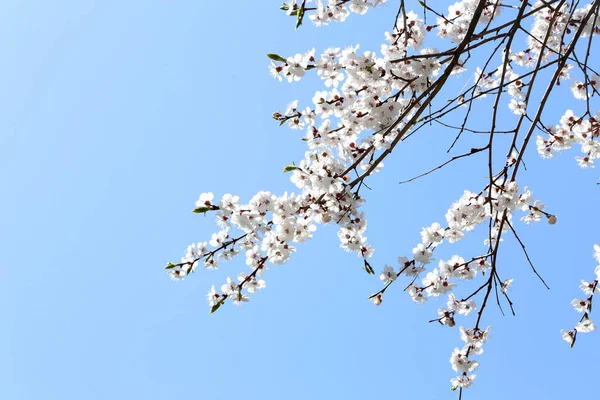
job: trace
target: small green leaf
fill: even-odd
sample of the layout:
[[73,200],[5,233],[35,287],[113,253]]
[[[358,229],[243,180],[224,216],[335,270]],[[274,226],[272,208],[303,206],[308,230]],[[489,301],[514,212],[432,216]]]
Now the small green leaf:
[[217,303],[211,307],[210,314],[214,313],[215,312],[219,309],[222,304],[224,304],[226,297],[222,297]]
[[208,207],[200,207],[192,210],[192,212],[197,213],[205,213],[209,211],[211,209]]
[[177,264],[175,264],[171,262],[170,261],[164,269],[171,269],[177,267]]
[[283,5],[279,8],[282,10],[287,10],[289,9],[289,5],[287,3],[283,3]]
[[280,127],[281,126],[286,122],[286,119],[282,119],[279,124],[278,126]]
[[217,303],[211,307],[210,314],[211,314],[217,311],[222,304],[222,302],[219,302]]
[[275,61],[284,62],[286,62],[286,59],[277,54],[273,54],[269,53],[265,55],[267,56],[267,57]]
[[315,68],[315,66],[313,65],[309,65],[304,69],[306,70],[310,70]]
[[298,10],[294,10],[288,15],[293,16],[297,16],[298,12]]
[[451,389],[451,391],[456,391],[458,387],[457,386],[453,386]]
[[297,167],[293,165],[289,165],[287,166],[283,169],[284,174],[285,173],[290,172],[296,170],[297,168]]
[[305,137],[301,138],[302,141],[308,141],[309,139]]
[[304,14],[304,1],[303,3],[298,10],[297,15],[296,29],[298,29],[300,25],[302,25]]
[[418,0],[418,2],[421,6],[426,7],[426,5],[423,0]]

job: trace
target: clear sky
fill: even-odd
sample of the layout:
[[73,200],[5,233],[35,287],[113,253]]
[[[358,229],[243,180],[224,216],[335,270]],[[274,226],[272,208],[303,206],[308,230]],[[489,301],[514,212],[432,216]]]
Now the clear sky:
[[[301,159],[305,150],[298,133],[277,126],[270,114],[296,98],[305,106],[319,87],[314,79],[292,85],[271,79],[265,53],[294,54],[308,49],[360,43],[363,49],[378,50],[385,30],[391,29],[395,3],[364,17],[352,16],[347,23],[316,29],[307,23],[298,32],[279,8],[280,1],[226,2],[196,0],[62,1],[43,2],[6,0],[0,6],[0,181],[4,190],[0,200],[0,317],[0,398],[8,400],[167,399],[439,399],[456,398],[450,391],[450,353],[461,345],[458,330],[427,323],[443,303],[415,306],[399,285],[389,290],[383,305],[376,308],[365,298],[380,287],[378,279],[365,274],[357,257],[340,250],[334,229],[319,229],[311,243],[301,245],[289,264],[268,270],[267,287],[241,309],[228,304],[210,316],[204,296],[211,285],[246,269],[242,260],[231,261],[216,272],[201,271],[184,282],[172,282],[162,268],[169,261],[177,261],[189,243],[208,239],[216,228],[211,218],[190,213],[200,192],[237,193],[246,202],[257,190],[294,191],[281,167]],[[511,293],[518,315],[503,317],[493,304],[483,323],[493,325],[493,335],[481,357],[476,384],[465,393],[466,399],[559,399],[588,397],[597,382],[598,332],[582,335],[572,351],[560,337],[560,328],[572,328],[578,317],[570,305],[580,280],[593,277],[592,244],[599,242],[597,172],[578,169],[574,150],[548,162],[530,152],[522,179],[558,218],[558,225],[518,226],[537,267],[553,290],[546,291],[529,269],[515,241],[508,237],[500,256],[502,276],[516,278]],[[377,270],[409,252],[419,240],[421,227],[443,219],[446,209],[467,188],[478,191],[485,180],[484,160],[470,160],[407,186],[396,183],[443,161],[454,134],[434,126],[401,147],[371,181],[366,208],[370,218],[368,238],[376,248],[373,263]],[[466,257],[484,250],[479,237],[454,246],[442,246],[436,258],[448,258],[457,251]],[[547,120],[557,121],[566,106],[559,101],[549,109]],[[481,136],[466,139],[463,149],[488,139]],[[463,322],[473,325],[473,316]]]

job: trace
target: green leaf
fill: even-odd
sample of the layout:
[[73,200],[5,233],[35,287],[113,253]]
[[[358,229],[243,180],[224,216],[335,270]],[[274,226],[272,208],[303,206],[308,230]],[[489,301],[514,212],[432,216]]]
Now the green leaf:
[[282,10],[287,10],[289,9],[289,5],[287,3],[283,3],[283,5],[279,8]]
[[170,261],[164,269],[171,269],[176,267],[178,265],[171,262]]
[[265,55],[267,56],[267,57],[275,61],[284,62],[286,62],[286,59],[277,54],[273,54],[269,53]]
[[304,7],[305,7],[304,3],[303,3],[298,10],[297,15],[296,29],[298,29],[300,25],[302,25],[304,14]]
[[458,387],[456,386],[455,386],[451,388],[451,391],[456,391]]
[[294,165],[290,165],[286,166],[283,170],[284,173],[290,172],[295,170],[298,168]]
[[222,304],[224,304],[226,297],[222,297],[217,303],[211,307],[210,314],[214,313],[215,312],[219,309]]
[[281,127],[286,121],[286,119],[282,119],[279,124],[278,126]]
[[315,68],[315,66],[313,65],[309,65],[304,69],[306,70],[310,70]]
[[298,12],[298,10],[294,10],[288,15],[293,16],[297,16]]
[[210,315],[211,314],[215,312],[219,309],[222,304],[222,303],[220,300],[219,302],[212,306],[210,311]]
[[418,0],[418,2],[421,6],[426,7],[426,5],[423,0]]
[[200,207],[192,210],[192,212],[197,213],[205,213],[211,210],[210,209],[209,207]]

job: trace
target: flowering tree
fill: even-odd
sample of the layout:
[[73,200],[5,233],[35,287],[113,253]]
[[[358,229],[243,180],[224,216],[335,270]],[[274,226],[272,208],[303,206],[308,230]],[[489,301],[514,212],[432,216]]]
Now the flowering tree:
[[[593,99],[599,95],[600,77],[589,62],[594,36],[600,34],[599,1],[549,0],[532,3],[515,0],[464,0],[443,8],[436,2],[399,0],[392,8],[393,29],[386,34],[379,54],[354,47],[325,49],[319,56],[314,49],[287,58],[269,53],[271,76],[281,81],[298,82],[309,72],[324,80],[325,89],[316,91],[311,105],[302,107],[295,100],[282,112],[275,112],[272,117],[282,125],[304,132],[305,158],[284,168],[299,192],[276,194],[262,190],[244,204],[237,195],[225,194],[217,201],[212,193],[202,193],[193,212],[203,214],[214,213],[219,229],[209,241],[190,245],[180,263],[169,263],[166,268],[173,279],[182,281],[202,264],[205,269],[215,269],[223,262],[242,254],[250,271],[209,290],[208,299],[211,314],[228,302],[242,304],[265,285],[263,275],[270,264],[284,264],[296,250],[295,245],[311,239],[318,225],[337,225],[341,248],[357,255],[367,274],[377,274],[370,260],[374,250],[366,238],[367,218],[361,207],[365,201],[362,191],[371,175],[382,170],[384,162],[403,141],[432,125],[456,132],[450,150],[460,146],[463,135],[487,134],[487,145],[465,150],[404,183],[429,175],[460,159],[485,154],[483,168],[486,184],[474,191],[466,190],[449,208],[442,223],[436,222],[424,227],[410,257],[400,256],[396,267],[384,265],[378,273],[383,286],[368,298],[374,305],[381,305],[387,290],[402,277],[404,289],[416,304],[445,295],[444,306],[431,321],[453,328],[462,317],[475,314],[473,325],[459,327],[463,347],[454,349],[450,361],[457,376],[451,380],[451,388],[460,394],[473,382],[478,364],[473,357],[481,354],[491,328],[484,325],[484,312],[492,302],[514,309],[508,290],[513,280],[506,278],[497,259],[505,234],[516,238],[533,272],[545,286],[518,233],[519,221],[530,225],[544,220],[553,226],[558,218],[525,186],[518,183],[519,171],[525,167],[523,156],[533,142],[541,158],[549,158],[576,145],[583,153],[575,159],[582,168],[594,168],[594,160],[600,157],[600,113],[592,109]],[[306,0],[282,4],[282,9],[295,20],[296,28],[308,19],[318,26],[344,21],[351,13],[362,14],[389,1],[383,0]],[[596,267],[594,280],[581,282],[585,298],[571,302],[582,317],[572,330],[563,331],[563,338],[573,347],[579,334],[596,329],[590,318],[594,294],[599,292],[600,266]],[[438,246],[459,241],[481,224],[486,231],[485,252],[453,257],[431,266]],[[574,103],[582,104],[583,111],[577,115],[565,105],[563,116],[543,115],[556,87],[567,84]],[[472,128],[478,100],[488,97],[493,100],[486,114],[487,130]],[[512,111],[511,127],[504,129],[499,116],[503,108]],[[464,80],[462,89],[448,83],[452,75]],[[461,291],[467,281],[476,281],[475,290]],[[460,115],[461,124],[447,123],[449,115]],[[595,259],[600,263],[600,246],[594,245]],[[508,146],[498,140],[499,135],[510,138]]]

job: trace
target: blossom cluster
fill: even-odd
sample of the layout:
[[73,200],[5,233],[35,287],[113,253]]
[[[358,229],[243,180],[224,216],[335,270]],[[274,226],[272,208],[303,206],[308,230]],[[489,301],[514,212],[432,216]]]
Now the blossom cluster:
[[483,345],[488,339],[491,328],[489,325],[485,330],[477,328],[471,329],[467,329],[460,327],[461,338],[465,343],[462,349],[456,347],[451,356],[450,361],[453,370],[460,374],[456,377],[451,379],[452,390],[467,388],[471,385],[477,375],[470,373],[479,367],[479,363],[469,358],[472,355],[479,355],[483,353]]
[[306,11],[313,11],[309,15],[310,20],[317,26],[327,25],[331,22],[341,22],[345,21],[351,12],[358,14],[365,14],[370,9],[386,3],[388,0],[302,0],[304,1],[293,0],[293,1],[284,3],[281,9],[285,10],[287,15],[296,16],[301,23]]
[[[212,193],[202,193],[193,212],[214,213],[219,230],[213,234],[210,241],[191,244],[179,263],[169,263],[166,267],[174,280],[182,280],[202,265],[207,269],[216,269],[223,262],[242,254],[249,271],[228,279],[219,288],[212,286],[206,297],[213,313],[228,299],[237,304],[248,302],[251,295],[267,286],[262,274],[272,265],[283,265],[296,251],[296,246],[311,239],[318,225],[336,225],[341,249],[356,253],[367,273],[374,274],[370,261],[374,251],[366,236],[367,219],[361,208],[365,201],[360,192],[366,178],[384,167],[383,160],[409,132],[418,130],[417,124],[434,121],[435,111],[423,117],[427,107],[449,77],[466,71],[471,49],[511,24],[501,25],[498,31],[490,28],[504,6],[500,0],[463,0],[449,6],[446,14],[437,13],[436,25],[428,26],[415,12],[399,10],[393,30],[387,33],[379,53],[359,50],[359,46],[331,47],[318,54],[315,49],[288,57],[270,53],[269,73],[278,81],[298,82],[310,71],[322,80],[324,87],[316,91],[310,104],[302,106],[295,99],[282,111],[272,114],[275,121],[301,132],[307,148],[303,159],[284,168],[298,192],[279,195],[266,191],[257,192],[246,204],[237,196],[225,193],[218,201]],[[382,304],[384,293],[401,276],[408,278],[407,293],[415,303],[425,303],[431,298],[445,297],[445,307],[440,307],[433,321],[453,328],[459,315],[466,317],[477,310],[477,321],[472,328],[459,327],[465,345],[452,353],[451,366],[459,375],[451,380],[453,389],[469,387],[475,378],[473,372],[479,365],[471,356],[481,354],[490,330],[480,328],[481,316],[491,289],[498,288],[512,306],[507,293],[513,279],[501,279],[495,261],[503,233],[512,232],[519,241],[513,222],[520,211],[520,221],[530,224],[546,219],[549,224],[556,224],[556,216],[547,212],[543,203],[534,199],[530,189],[517,185],[516,176],[528,139],[521,150],[511,145],[504,167],[494,175],[490,160],[488,183],[479,193],[467,191],[447,210],[444,224],[436,222],[422,229],[420,243],[415,244],[410,257],[398,257],[398,267],[385,266],[379,276],[385,287],[368,298],[376,305]],[[524,51],[514,51],[512,45],[505,48],[498,68],[476,67],[474,85],[449,102],[463,104],[491,94],[509,93],[508,107],[522,122],[527,115],[527,105],[537,70],[542,63],[559,65],[560,80],[570,80],[576,64],[587,78],[573,81],[570,87],[575,98],[589,100],[600,85],[600,77],[593,75],[588,79],[586,64],[558,62],[567,50],[567,36],[598,34],[599,18],[593,18],[591,4],[575,9],[540,1],[532,5],[522,2],[519,16],[529,7],[533,24]],[[578,143],[585,155],[576,159],[582,167],[593,167],[593,160],[600,157],[599,124],[600,113],[578,117],[568,110],[556,127],[547,129],[537,140],[538,151],[545,159]],[[381,0],[288,1],[282,8],[301,23],[305,14],[317,26],[345,20],[350,12],[360,14],[387,1]],[[471,257],[454,255],[431,268],[434,252],[443,242],[455,243],[484,222],[488,222],[487,253]],[[596,278],[587,301],[577,303],[585,317],[575,330],[565,333],[574,343],[576,332],[590,330],[591,297],[598,288]],[[462,281],[470,281],[482,276],[483,284],[470,295],[458,296],[455,291]],[[425,46],[430,32],[453,43],[451,50],[443,51]],[[497,36],[512,40],[522,21],[517,18],[513,29]],[[475,38],[469,36],[479,25],[483,30]],[[490,145],[472,152],[492,149]],[[475,297],[480,293],[485,294],[481,301]]]
[[[446,227],[436,222],[421,231],[421,241],[412,249],[412,259],[404,256],[398,258],[399,269],[396,273],[392,267],[385,266],[380,278],[387,286],[402,273],[413,281],[407,292],[415,303],[423,303],[430,297],[436,297],[449,292],[456,286],[452,279],[473,280],[478,273],[484,272],[490,268],[489,258],[492,254],[479,256],[467,261],[458,255],[452,256],[450,260],[440,260],[437,268],[426,274],[422,281],[422,286],[415,285],[414,282],[433,260],[434,250],[445,241],[452,244],[465,237],[465,233],[473,230],[484,221],[491,219],[495,221],[485,244],[494,244],[501,232],[508,231],[514,212],[519,210],[526,213],[520,219],[527,224],[539,222],[545,217],[551,225],[557,221],[555,216],[544,211],[545,205],[538,200],[534,200],[532,193],[526,186],[521,192],[516,182],[512,181],[505,184],[498,180],[490,190],[483,191],[478,194],[466,190],[459,200],[452,204],[446,214]],[[454,314],[455,312],[467,314],[474,308],[474,302],[464,304],[457,302],[453,295],[448,301],[450,310],[440,309],[440,315]],[[371,301],[381,304],[383,292],[379,292],[376,297],[371,297]],[[506,223],[500,223],[503,218]]]
[[560,124],[546,129],[547,138],[539,134],[536,141],[538,153],[544,158],[553,158],[557,153],[571,148],[575,145],[579,145],[583,155],[574,157],[581,168],[593,168],[595,159],[600,158],[600,116],[600,111],[594,115],[586,118],[578,117],[571,110],[567,110],[560,120]]
[[[208,295],[208,300],[211,307],[219,306],[229,297],[237,304],[249,301],[248,294],[265,287],[265,280],[257,280],[267,268],[267,263],[278,265],[285,263],[296,250],[295,245],[311,239],[317,223],[322,224],[334,221],[340,226],[340,240],[344,249],[355,252],[363,259],[366,267],[373,252],[364,235],[367,224],[363,214],[357,211],[362,199],[352,193],[340,183],[344,180],[330,175],[341,172],[341,165],[325,153],[307,155],[307,160],[294,169],[308,172],[318,168],[329,173],[314,172],[307,180],[300,179],[297,184],[305,189],[304,195],[286,194],[277,197],[269,192],[259,192],[246,204],[240,204],[239,197],[228,194],[224,195],[219,202],[215,202],[213,193],[201,194],[194,211],[200,213],[215,211],[217,223],[221,229],[213,234],[210,241],[190,245],[180,263],[167,265],[171,278],[181,280],[194,271],[201,261],[207,269],[217,269],[221,260],[228,260],[241,253],[245,254],[246,263],[252,273],[238,275],[238,282],[229,277],[218,293],[213,285]],[[232,235],[233,230],[239,231],[239,235]]]
[[[382,46],[382,58],[369,51],[359,54],[357,46],[344,49],[330,48],[317,58],[314,50],[285,59],[277,55],[271,55],[271,72],[274,76],[292,81],[301,79],[306,71],[314,69],[330,89],[316,93],[313,99],[314,108],[307,107],[299,112],[297,102],[292,102],[284,113],[275,113],[273,117],[295,129],[305,129],[307,133],[305,139],[309,148],[300,164],[286,167],[286,172],[292,172],[291,181],[301,190],[301,194],[285,194],[279,197],[269,192],[259,192],[247,205],[241,205],[237,196],[225,195],[218,204],[213,204],[213,194],[203,194],[198,201],[196,212],[217,212],[217,223],[222,229],[214,234],[209,244],[214,248],[208,251],[205,243],[192,244],[179,264],[169,264],[171,277],[180,280],[194,271],[199,261],[203,262],[206,268],[217,268],[221,259],[227,260],[242,252],[246,254],[246,263],[251,269],[250,275],[238,279],[241,283],[234,285],[229,277],[220,294],[211,289],[208,302],[213,307],[227,298],[236,298],[241,302],[248,300],[242,294],[253,278],[267,268],[266,261],[272,264],[282,264],[296,251],[294,244],[310,238],[317,224],[333,222],[339,226],[339,238],[343,249],[356,252],[363,261],[366,271],[373,272],[369,262],[373,249],[364,235],[368,221],[359,209],[364,200],[359,194],[360,185],[350,179],[349,173],[357,168],[374,173],[384,165],[368,155],[389,148],[399,133],[399,129],[390,129],[399,118],[410,116],[413,111],[411,98],[425,90],[440,72],[442,64],[432,56],[436,49],[423,50],[424,59],[408,63],[393,62],[406,56],[408,49],[418,50],[427,31],[414,12],[398,18],[393,34],[386,34],[388,44]],[[240,230],[244,235],[236,237],[230,234],[230,230]],[[361,132],[376,132],[365,138],[360,138]],[[318,126],[315,118],[319,118],[323,121]]]
[[[442,38],[449,39],[453,42],[458,43],[463,40],[479,3],[479,0],[464,0],[455,3],[449,6],[446,16],[442,15],[437,17],[437,35]],[[483,23],[488,24],[495,18],[500,15],[502,2],[501,0],[488,0],[481,13],[479,23]]]
[[[397,278],[402,275],[406,276],[411,282],[407,287],[408,294],[415,303],[425,303],[428,299],[447,295],[446,307],[438,309],[437,318],[429,322],[436,321],[442,325],[453,327],[456,323],[455,318],[459,315],[467,316],[478,307],[473,297],[486,287],[491,288],[492,283],[498,285],[505,296],[514,279],[499,280],[498,272],[491,262],[494,258],[493,246],[503,232],[508,230],[515,211],[526,212],[520,219],[527,224],[541,221],[545,216],[550,224],[556,223],[556,217],[544,211],[545,205],[538,200],[534,200],[531,192],[526,186],[521,192],[515,181],[505,183],[499,180],[494,185],[478,194],[466,191],[460,199],[452,205],[446,214],[446,228],[436,222],[421,231],[421,242],[414,247],[412,258],[398,257],[399,267],[398,271],[388,265],[383,268],[380,278],[385,285],[383,289],[371,296],[370,300],[376,305],[382,304],[384,293]],[[448,260],[440,260],[437,267],[425,274],[428,265],[434,261],[433,254],[435,249],[445,241],[453,244],[465,237],[465,233],[473,230],[476,226],[489,219],[495,221],[485,242],[490,246],[490,253],[467,260],[456,254]],[[461,337],[466,343],[464,348],[455,350],[451,358],[452,368],[461,374],[451,380],[454,389],[468,387],[477,376],[470,373],[480,364],[469,360],[469,355],[481,353],[489,328],[484,331],[479,328],[479,317],[477,323],[470,331],[461,326]],[[457,282],[475,279],[478,274],[485,275],[487,272],[488,278],[481,287],[470,295],[459,299],[454,293]],[[415,283],[419,277],[424,274],[420,284]]]
[[[580,28],[581,22],[591,9],[591,4],[570,11],[569,6],[565,1],[556,7],[549,6],[546,2],[538,1],[532,7],[533,11],[533,21],[532,26],[527,36],[527,42],[524,50],[516,51],[511,48],[509,52],[505,52],[509,62],[503,59],[503,64],[489,72],[485,72],[478,66],[474,74],[476,85],[474,97],[485,97],[487,93],[493,92],[501,85],[502,80],[511,98],[508,107],[515,115],[526,115],[528,98],[525,88],[529,85],[523,78],[527,73],[521,74],[514,71],[516,67],[538,68],[542,61],[546,62],[560,55],[566,51],[565,37]],[[592,70],[588,68],[587,63],[583,64],[570,58],[582,69],[583,80],[573,78],[570,86],[573,96],[577,99],[588,99],[599,91],[600,83],[600,77]],[[585,26],[581,27],[581,37],[600,33],[600,18],[593,17],[586,20]],[[574,63],[568,63],[561,69],[560,80],[571,80],[571,71],[574,67]]]
[[[598,284],[600,280],[600,265],[595,268],[595,279],[589,282],[581,279],[581,285],[579,286],[586,298],[574,298],[571,303],[576,311],[583,314],[580,320],[571,331],[561,330],[562,338],[569,343],[570,346],[573,347],[577,338],[578,333],[588,333],[596,329],[596,326],[590,318],[589,314],[592,312],[592,302],[595,294],[600,293],[600,287]],[[598,245],[594,245],[594,259],[600,264],[600,246]]]

